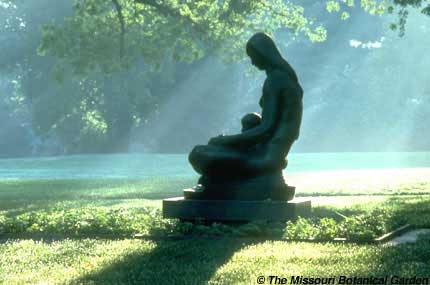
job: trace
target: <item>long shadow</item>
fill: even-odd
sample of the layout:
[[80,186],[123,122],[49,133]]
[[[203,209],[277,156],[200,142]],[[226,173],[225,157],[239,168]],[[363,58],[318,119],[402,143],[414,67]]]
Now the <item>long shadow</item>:
[[216,239],[212,240],[204,239],[188,239],[190,240],[172,241],[160,241],[156,243],[156,247],[149,251],[136,251],[106,267],[99,271],[85,275],[77,279],[73,280],[70,284],[152,284],[206,284],[221,266],[227,263],[234,253],[246,246],[253,243],[229,239]]
[[[213,277],[217,270],[229,261],[234,253],[249,245],[257,243],[251,242],[246,243],[231,239],[207,240],[192,239],[192,240],[157,242],[155,248],[149,251],[136,251],[97,272],[91,273],[74,280],[69,284],[205,284]],[[406,244],[398,246],[373,246],[367,251],[367,256],[362,256],[363,260],[357,260],[357,265],[351,266],[347,261],[338,273],[349,277],[365,278],[374,277],[382,278],[388,276],[388,284],[393,284],[390,282],[393,275],[402,278],[411,278],[415,277],[430,278],[430,235],[427,238],[414,244]],[[312,275],[315,268],[311,267],[302,269],[307,273],[303,275]],[[397,280],[395,284],[411,284]],[[341,246],[338,250],[344,250]],[[353,260],[358,258],[354,255]]]
[[377,250],[372,253],[372,257],[366,265],[366,271],[358,270],[349,273],[348,275],[353,276],[369,277],[373,276],[378,277],[383,277],[387,276],[387,284],[430,284],[428,283],[418,283],[399,279],[402,278],[426,278],[430,279],[430,235],[426,238],[421,240],[420,239],[415,243],[408,243],[395,246],[380,246]]

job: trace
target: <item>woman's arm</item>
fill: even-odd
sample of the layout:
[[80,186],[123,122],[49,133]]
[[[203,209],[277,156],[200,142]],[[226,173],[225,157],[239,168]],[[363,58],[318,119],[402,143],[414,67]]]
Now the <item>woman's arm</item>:
[[264,103],[262,113],[262,122],[258,126],[243,132],[243,133],[235,135],[223,136],[216,137],[210,140],[208,144],[215,144],[233,146],[246,147],[254,145],[262,141],[267,137],[269,137],[271,133],[276,125],[276,122],[279,117],[278,115],[280,111],[279,108],[283,105],[280,104],[281,96],[281,90],[269,81],[264,85]]

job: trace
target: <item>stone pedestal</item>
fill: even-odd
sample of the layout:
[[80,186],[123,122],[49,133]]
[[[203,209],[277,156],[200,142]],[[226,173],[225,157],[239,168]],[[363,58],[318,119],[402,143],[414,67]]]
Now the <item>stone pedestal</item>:
[[163,218],[176,218],[184,220],[191,220],[202,219],[208,221],[230,221],[245,222],[257,220],[280,221],[294,220],[299,216],[309,216],[311,209],[311,200],[303,198],[298,198],[288,201],[277,201],[271,200],[251,201],[229,200],[201,200],[185,199],[182,197],[163,199]]
[[229,191],[218,191],[214,190],[210,191],[199,191],[193,188],[185,189],[183,191],[185,199],[196,200],[226,200],[247,201],[266,200],[268,199],[278,201],[288,201],[293,199],[295,194],[295,187],[290,186],[283,184],[276,187],[271,187],[272,191],[262,191],[257,187],[253,187],[233,189],[227,187],[223,189],[229,189]]
[[248,201],[261,201],[269,199],[271,200],[284,201],[293,200],[295,193],[295,187],[286,184],[281,170],[277,170],[249,177],[231,177],[203,176],[199,179],[199,183],[196,187],[184,190],[184,195],[185,199],[196,200],[225,200]]

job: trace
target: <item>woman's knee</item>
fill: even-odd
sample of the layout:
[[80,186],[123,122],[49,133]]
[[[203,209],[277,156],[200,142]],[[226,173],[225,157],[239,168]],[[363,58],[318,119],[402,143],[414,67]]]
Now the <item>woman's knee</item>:
[[198,145],[193,148],[188,157],[189,161],[192,163],[200,159],[202,154],[203,154],[204,150],[204,146],[200,145]]

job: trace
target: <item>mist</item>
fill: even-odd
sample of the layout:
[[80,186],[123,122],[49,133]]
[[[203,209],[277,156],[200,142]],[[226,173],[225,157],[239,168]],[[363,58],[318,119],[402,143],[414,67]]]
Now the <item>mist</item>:
[[[418,13],[411,15],[405,36],[399,37],[398,33],[387,29],[394,17],[385,16],[378,18],[358,11],[344,24],[334,17],[327,21],[329,35],[326,42],[319,44],[310,44],[304,38],[292,43],[290,33],[280,32],[276,38],[278,42],[283,43],[282,52],[289,62],[296,70],[304,90],[304,113],[301,136],[293,148],[293,152],[416,151],[430,150],[430,133],[426,131],[426,125],[430,117],[429,105],[430,101],[429,76],[427,70],[430,58],[427,51],[429,35],[428,18]],[[156,141],[175,145],[165,151],[187,151],[196,143],[206,143],[209,138],[220,133],[236,133],[240,131],[240,117],[248,112],[260,112],[258,104],[265,73],[245,74],[251,63],[245,62],[227,67],[217,59],[210,58],[190,72],[189,76],[172,90],[171,101],[160,108],[160,112],[147,129],[142,141],[154,142],[149,149],[159,151]]]
[[[405,36],[401,37],[387,27],[395,18],[387,15],[381,17],[371,16],[359,9],[352,9],[350,20],[343,21],[336,15],[329,14],[322,8],[324,4],[317,3],[307,7],[328,29],[328,39],[322,43],[313,43],[301,36],[295,36],[286,30],[278,30],[275,39],[285,57],[296,71],[304,91],[304,114],[300,139],[294,145],[292,152],[421,151],[430,150],[430,134],[427,130],[427,122],[430,118],[430,93],[428,68],[430,61],[428,50],[430,43],[428,17],[412,11],[407,23]],[[150,106],[144,121],[132,127],[129,139],[121,143],[127,145],[122,148],[134,152],[173,153],[188,153],[195,144],[206,144],[209,138],[221,133],[232,134],[240,131],[240,119],[245,113],[261,111],[258,105],[265,74],[252,69],[249,60],[236,63],[226,62],[216,55],[209,55],[191,64],[167,62],[175,80],[169,81],[163,74],[150,79],[151,91],[136,86],[136,96],[162,97],[154,107]],[[10,106],[21,100],[17,92],[38,92],[42,94],[49,92],[72,94],[73,86],[52,81],[49,87],[42,81],[52,73],[51,67],[41,70],[41,81],[32,87],[19,86],[19,81],[25,71],[22,62],[15,60],[14,68],[3,69],[0,75],[0,118],[2,123],[0,156],[31,156],[106,152],[105,149],[94,147],[85,150],[81,147],[74,149],[64,145],[68,140],[59,138],[58,132],[51,124],[48,131],[42,131],[43,127],[34,125],[35,114],[25,111],[18,112]],[[28,47],[37,47],[39,27],[33,27],[22,18],[21,33],[15,30],[17,43],[24,36]],[[13,47],[14,42],[9,39],[2,47],[17,58],[30,51]],[[53,18],[61,19],[70,14],[70,7],[51,12]],[[138,84],[136,77],[130,76],[125,78],[126,85]],[[36,116],[53,116],[53,108]],[[53,58],[41,58],[36,60],[51,62]],[[11,32],[5,23],[3,34]],[[70,126],[70,137],[74,136],[73,130]],[[34,104],[27,100],[24,104]],[[33,57],[38,57],[35,51]]]

